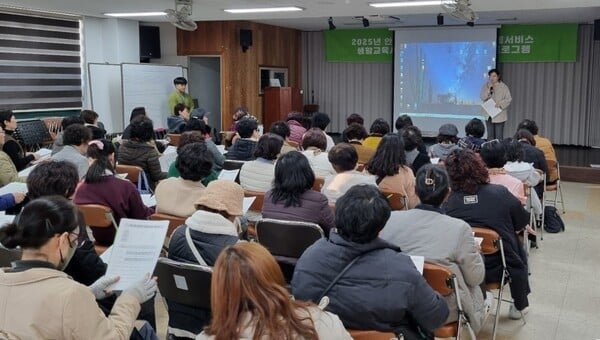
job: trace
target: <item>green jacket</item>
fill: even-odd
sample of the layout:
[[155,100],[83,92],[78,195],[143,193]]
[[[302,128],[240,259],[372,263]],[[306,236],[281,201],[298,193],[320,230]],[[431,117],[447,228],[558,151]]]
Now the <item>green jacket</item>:
[[10,157],[4,152],[0,150],[0,187],[12,182],[26,182],[27,177],[19,177],[15,166]]
[[176,90],[170,95],[169,100],[169,106],[170,110],[169,115],[173,115],[174,113],[174,108],[176,104],[181,103],[182,103],[189,107],[190,112],[195,108],[192,97],[187,93],[186,92],[182,93],[181,93]]

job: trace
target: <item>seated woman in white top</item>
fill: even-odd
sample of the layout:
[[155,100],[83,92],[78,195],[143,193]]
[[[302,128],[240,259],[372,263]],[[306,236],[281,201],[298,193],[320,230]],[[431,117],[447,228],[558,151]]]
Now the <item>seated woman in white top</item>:
[[283,143],[283,139],[279,136],[272,133],[267,133],[259,138],[254,155],[257,159],[245,162],[240,171],[239,178],[241,187],[245,190],[261,192],[265,192],[271,189],[274,176],[275,162],[280,153]]
[[328,158],[328,152],[326,152],[327,140],[322,130],[315,128],[311,128],[303,135],[302,143],[303,155],[307,158],[312,169],[316,177],[325,177],[336,174],[334,169]]
[[[400,247],[403,251],[413,255],[424,256],[426,261],[435,263],[448,268],[457,276],[461,303],[475,333],[479,331],[485,316],[484,296],[480,285],[484,279],[485,273],[485,266],[474,240],[470,226],[462,220],[445,215],[440,207],[450,193],[448,176],[444,168],[438,165],[427,164],[417,172],[416,181],[416,191],[422,203],[415,208],[407,211],[393,211],[379,237]],[[455,295],[446,298],[450,312],[446,323],[456,321],[458,317]]]
[[11,249],[19,247],[23,250],[21,260],[13,262],[11,268],[0,270],[0,338],[13,339],[129,339],[141,304],[153,297],[157,289],[155,280],[148,277],[128,288],[118,297],[108,318],[97,305],[96,300],[106,298],[110,286],[116,282],[119,278],[102,277],[89,287],[76,282],[63,272],[75,252],[80,230],[76,207],[68,199],[57,196],[49,196],[36,199],[25,206],[17,222],[4,225],[0,230],[0,243],[5,247]]
[[[542,176],[540,172],[534,168],[532,164],[523,161],[525,152],[523,148],[523,144],[516,140],[509,138],[509,139],[502,140],[506,150],[506,163],[503,167],[506,173],[518,179],[522,182],[527,184],[530,187],[534,187],[542,181]],[[533,190],[532,195],[528,195],[528,199],[531,200],[531,205],[533,210],[536,215],[542,214],[542,205],[538,196]]]
[[328,198],[329,204],[334,204],[338,198],[342,196],[353,186],[360,184],[364,184],[377,186],[374,176],[368,175],[355,170],[358,160],[358,155],[356,150],[351,144],[345,143],[341,143],[334,146],[328,154],[328,158],[336,172],[336,175],[326,177],[321,192]]
[[257,243],[247,243],[243,242],[225,248],[218,257],[213,270],[211,286],[211,300],[212,320],[210,324],[196,339],[280,339],[284,340],[301,339],[313,340],[324,339],[333,339],[342,340],[351,338],[338,317],[334,314],[323,311],[315,304],[293,300],[285,287],[284,277],[279,266],[267,249]]

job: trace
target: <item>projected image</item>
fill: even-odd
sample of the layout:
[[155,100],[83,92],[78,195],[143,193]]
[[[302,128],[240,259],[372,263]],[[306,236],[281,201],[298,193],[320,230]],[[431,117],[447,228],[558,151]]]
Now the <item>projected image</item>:
[[479,115],[481,111],[480,107],[481,101],[479,97],[481,87],[487,80],[487,71],[495,67],[496,45],[495,41],[471,41],[467,42],[403,43],[397,47],[396,66],[400,68],[395,72],[398,77],[395,81],[396,85],[395,96],[399,96],[396,100],[395,112],[440,115]]

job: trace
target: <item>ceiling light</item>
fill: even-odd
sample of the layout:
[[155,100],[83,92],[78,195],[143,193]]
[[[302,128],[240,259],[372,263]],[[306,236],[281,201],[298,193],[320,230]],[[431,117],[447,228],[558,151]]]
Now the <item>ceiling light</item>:
[[378,8],[395,7],[411,7],[426,6],[430,6],[441,5],[441,3],[447,0],[433,0],[429,1],[414,1],[392,2],[387,2],[369,3],[370,6]]
[[298,11],[302,11],[305,9],[298,7],[293,6],[295,7],[280,7],[262,8],[258,8],[236,9],[224,9],[224,11],[230,13],[235,14],[258,13],[284,12]]
[[123,13],[104,13],[104,15],[114,17],[134,17],[153,16],[163,16],[166,14],[163,12],[125,12]]
[[362,19],[363,28],[364,26],[365,28],[370,26],[370,23],[368,19],[364,17]]

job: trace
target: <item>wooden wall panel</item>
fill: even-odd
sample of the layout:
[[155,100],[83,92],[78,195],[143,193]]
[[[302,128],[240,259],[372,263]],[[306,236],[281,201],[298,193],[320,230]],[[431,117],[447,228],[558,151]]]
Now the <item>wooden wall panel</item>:
[[[221,55],[222,85],[222,127],[227,128],[231,123],[234,108],[240,106],[247,106],[252,114],[262,121],[262,97],[259,93],[259,66],[267,66],[288,67],[288,86],[300,88],[301,84],[301,33],[297,30],[244,21],[216,21],[212,22],[198,22],[198,29],[192,32],[177,30],[177,55]],[[253,45],[244,53],[239,43],[239,29],[248,29],[252,30]]]

